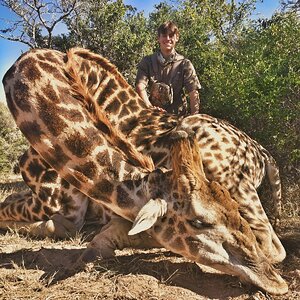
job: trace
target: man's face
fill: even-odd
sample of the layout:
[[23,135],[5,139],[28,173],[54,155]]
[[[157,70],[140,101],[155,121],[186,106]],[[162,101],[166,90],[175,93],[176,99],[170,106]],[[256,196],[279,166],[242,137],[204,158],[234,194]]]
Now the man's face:
[[158,37],[158,42],[160,46],[161,51],[164,52],[170,52],[174,49],[177,42],[178,42],[179,38],[178,34],[175,34],[170,31],[168,31],[168,32],[164,34],[160,34]]

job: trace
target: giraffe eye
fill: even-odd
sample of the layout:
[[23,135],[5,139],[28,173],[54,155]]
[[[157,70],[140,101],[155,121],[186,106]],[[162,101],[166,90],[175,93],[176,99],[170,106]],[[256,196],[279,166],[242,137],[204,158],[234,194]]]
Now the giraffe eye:
[[213,228],[213,224],[207,223],[204,222],[199,219],[195,219],[191,220],[187,220],[190,225],[191,226],[197,229]]

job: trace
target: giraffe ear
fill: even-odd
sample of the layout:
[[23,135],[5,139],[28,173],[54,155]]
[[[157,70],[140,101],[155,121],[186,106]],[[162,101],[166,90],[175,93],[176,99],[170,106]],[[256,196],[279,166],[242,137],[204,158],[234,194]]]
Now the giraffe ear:
[[145,204],[139,212],[136,218],[133,223],[133,225],[131,229],[128,233],[128,235],[134,235],[141,232],[146,230],[152,227],[152,225],[156,222],[158,218],[164,216],[167,211],[167,202],[162,199],[159,198],[155,199],[150,199],[147,204]]

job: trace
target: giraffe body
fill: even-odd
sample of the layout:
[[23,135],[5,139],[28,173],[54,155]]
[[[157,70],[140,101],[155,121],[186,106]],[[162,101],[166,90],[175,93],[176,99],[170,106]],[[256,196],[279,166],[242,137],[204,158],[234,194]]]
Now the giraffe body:
[[[32,190],[32,196],[22,201],[8,201],[0,207],[0,221],[34,221],[38,219],[55,222],[56,218],[50,219],[58,215],[68,218],[78,227],[82,224],[89,199],[104,206],[124,219],[135,223],[130,234],[148,230],[157,242],[168,249],[200,263],[211,265],[227,273],[235,275],[272,293],[284,293],[287,289],[286,284],[270,265],[271,260],[282,260],[285,253],[262,208],[259,199],[254,197],[255,189],[263,175],[267,156],[262,147],[233,127],[208,116],[198,116],[182,119],[148,108],[111,64],[101,57],[81,49],[73,49],[66,55],[56,50],[31,50],[22,56],[7,73],[3,80],[9,107],[19,127],[31,144],[32,148],[23,159],[23,177]],[[209,136],[213,127],[220,134],[221,129],[230,136],[234,130],[241,139],[249,145],[244,147],[244,161],[256,158],[263,161],[257,170],[257,165],[251,166],[250,170],[239,169],[237,148],[233,149],[231,140],[218,140],[218,135],[211,137],[218,142],[212,142],[207,151],[200,147],[209,145]],[[173,141],[174,133],[190,131],[188,127],[192,128],[197,140],[185,137],[180,139],[179,146]],[[229,167],[233,181],[227,179],[214,167],[215,161],[223,168]],[[224,143],[229,145],[224,149],[237,154],[228,162],[228,156],[218,155]],[[249,200],[242,198],[251,192],[251,200],[260,211],[258,215],[249,206]],[[167,167],[155,169],[150,159],[137,152],[136,148],[144,153],[150,153],[156,165]],[[101,247],[101,233],[90,244]],[[149,204],[158,210],[155,215],[149,217]],[[257,242],[261,235],[268,239],[267,244]],[[26,176],[34,160],[36,168],[32,168],[31,176]],[[215,177],[225,188],[214,181],[208,183],[206,175],[210,181]],[[230,196],[226,187],[241,207],[240,212],[236,203]],[[202,127],[207,122],[212,124],[203,131]],[[215,160],[206,158],[210,151]],[[34,219],[30,215],[30,210],[34,210]],[[204,173],[202,167],[201,155],[203,159]],[[188,162],[195,162],[191,168]],[[250,268],[254,264],[257,270]],[[241,178],[240,174],[249,175]],[[151,219],[146,224],[142,221]]]

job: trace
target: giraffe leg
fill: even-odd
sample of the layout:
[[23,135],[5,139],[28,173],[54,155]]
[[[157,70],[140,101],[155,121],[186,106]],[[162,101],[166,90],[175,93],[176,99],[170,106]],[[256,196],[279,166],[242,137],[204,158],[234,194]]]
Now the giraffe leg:
[[[74,236],[76,232],[80,230],[84,223],[85,219],[85,215],[89,201],[87,197],[81,193],[72,194],[72,190],[66,191],[63,190],[57,194],[60,204],[52,207],[51,202],[55,200],[51,196],[47,197],[47,201],[42,201],[36,194],[31,191],[24,192],[19,194],[15,194],[7,199],[0,203],[0,228],[5,229],[12,228],[23,234],[28,234],[37,237],[42,237],[65,238]],[[77,211],[76,202],[79,202],[80,206]],[[39,210],[35,209],[39,206]],[[64,202],[66,198],[68,201]]]
[[11,194],[5,198],[5,200],[1,203],[12,203],[18,201],[22,201],[22,199],[30,197],[32,193],[30,190],[24,190],[26,191],[22,191]]
[[115,255],[115,250],[121,250],[128,247],[132,248],[141,249],[159,248],[162,247],[161,245],[145,232],[133,236],[129,236],[128,233],[132,226],[133,223],[118,216],[113,216],[109,223],[104,226],[99,234],[95,236],[88,246],[88,247],[82,255],[81,260],[86,263],[94,260],[98,257],[107,258],[111,257]]
[[9,228],[13,229],[22,234],[28,234],[31,236],[43,238],[47,237],[60,238],[66,238],[75,236],[77,229],[74,223],[69,220],[63,216],[58,214],[54,214],[49,220],[45,221],[28,222],[20,221],[0,221],[0,228],[5,229]]
[[253,186],[249,186],[249,182],[245,181],[241,183],[239,189],[231,196],[238,201],[239,205],[239,210],[242,215],[248,222],[257,240],[259,246],[271,263],[276,263],[280,262],[285,258],[286,254],[285,250],[281,242],[275,232],[264,210],[256,190]]
[[[11,228],[23,234],[28,234],[32,236],[44,238],[46,237],[63,238],[74,236],[76,231],[79,229],[74,222],[70,220],[65,216],[58,213],[52,212],[49,215],[50,209],[47,205],[47,202],[43,204],[40,212],[35,209],[42,201],[31,191],[24,191],[19,193],[15,193],[7,197],[0,205],[0,228],[5,229]],[[45,210],[49,212],[45,215]]]
[[91,219],[95,222],[99,223],[106,224],[110,216],[109,211],[102,206],[93,202],[89,198],[60,177],[39,155],[33,148],[29,148],[24,154],[20,160],[20,168],[24,181],[31,190],[24,191],[10,195],[0,204],[0,228],[6,229],[10,227],[15,229],[22,233],[40,237],[67,238],[75,235],[75,233],[81,229],[85,222]]
[[34,236],[45,237],[64,238],[74,236],[76,231],[80,230],[83,225],[85,216],[89,201],[88,197],[83,194],[61,178],[39,155],[33,148],[29,148],[20,159],[20,168],[24,181],[31,190],[15,193],[7,197],[0,205],[0,228],[6,228],[11,227],[16,229],[20,232]]

